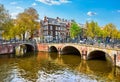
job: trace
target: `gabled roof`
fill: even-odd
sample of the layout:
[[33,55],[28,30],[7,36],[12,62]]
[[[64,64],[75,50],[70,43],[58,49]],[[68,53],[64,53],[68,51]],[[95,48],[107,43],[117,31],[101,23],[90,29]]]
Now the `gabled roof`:
[[47,17],[47,19],[49,23],[54,23],[52,22],[57,23],[58,22],[57,19]]

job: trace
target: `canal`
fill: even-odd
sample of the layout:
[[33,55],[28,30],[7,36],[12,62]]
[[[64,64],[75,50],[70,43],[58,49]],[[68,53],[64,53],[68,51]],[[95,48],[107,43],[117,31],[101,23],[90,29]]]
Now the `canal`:
[[13,55],[0,55],[0,82],[120,82],[120,69],[116,67],[112,66],[111,62],[110,61],[100,60],[91,60],[87,61],[81,60],[80,56],[76,55],[60,55],[56,53],[52,53],[40,52],[34,53],[28,53],[21,57],[16,57]]

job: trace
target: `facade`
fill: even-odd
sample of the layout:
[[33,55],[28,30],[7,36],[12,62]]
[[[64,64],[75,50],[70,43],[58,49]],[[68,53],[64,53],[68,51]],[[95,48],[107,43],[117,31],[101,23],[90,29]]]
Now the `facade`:
[[70,27],[70,22],[68,20],[60,19],[59,17],[55,18],[50,18],[45,16],[43,20],[41,20],[40,24],[41,22],[41,33],[45,42],[55,42],[53,41],[58,42],[63,42],[67,41],[67,39],[70,35],[69,31]]

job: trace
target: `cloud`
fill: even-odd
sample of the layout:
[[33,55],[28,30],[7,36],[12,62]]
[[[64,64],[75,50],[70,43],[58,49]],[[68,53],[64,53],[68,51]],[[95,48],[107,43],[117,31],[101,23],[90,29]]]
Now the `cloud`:
[[87,18],[87,21],[91,21],[93,19],[91,18]]
[[36,3],[32,3],[32,6],[36,6],[37,4]]
[[18,2],[12,2],[9,4],[14,5],[18,4],[16,3]]
[[17,6],[16,9],[23,10],[23,8],[19,6]]
[[58,0],[62,3],[70,3],[72,1],[66,0]]
[[19,13],[15,12],[10,14],[13,19],[16,19],[16,17],[18,14]]
[[89,11],[87,14],[89,16],[93,16],[97,14],[94,12]]
[[72,1],[66,0],[35,0],[45,4],[50,5],[58,5],[66,3],[70,3]]
[[117,10],[118,13],[120,13],[120,10]]

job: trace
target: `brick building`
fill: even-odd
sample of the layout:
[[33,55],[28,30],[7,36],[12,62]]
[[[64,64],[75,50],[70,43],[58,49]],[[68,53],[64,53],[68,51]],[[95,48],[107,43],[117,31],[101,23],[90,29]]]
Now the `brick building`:
[[58,18],[60,17],[54,18],[50,18],[45,16],[43,20],[41,20],[40,24],[41,22],[41,29],[42,37],[43,37],[45,42],[64,42],[68,39],[70,35],[69,31],[70,27],[70,21],[63,19]]

